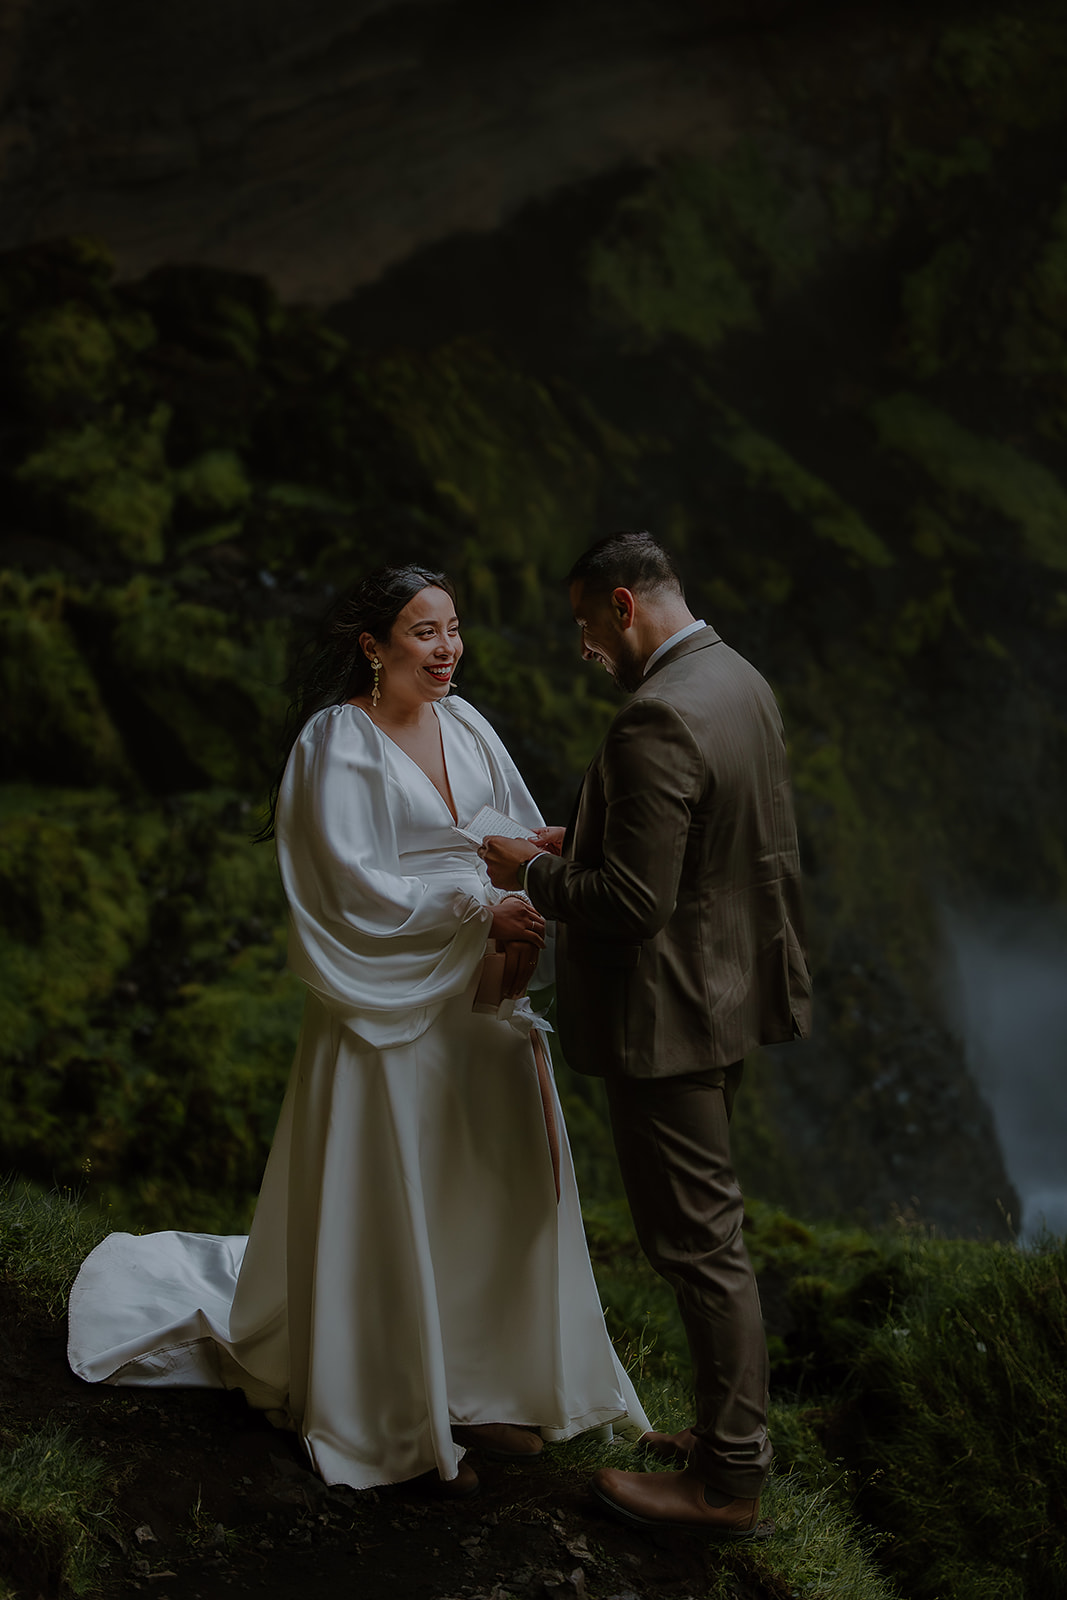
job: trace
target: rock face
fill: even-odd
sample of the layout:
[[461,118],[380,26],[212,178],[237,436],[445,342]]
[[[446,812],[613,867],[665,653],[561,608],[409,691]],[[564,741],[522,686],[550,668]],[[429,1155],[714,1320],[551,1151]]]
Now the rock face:
[[[576,656],[558,581],[577,552],[605,527],[652,526],[679,551],[693,605],[772,679],[789,729],[818,980],[819,1028],[811,1044],[753,1064],[736,1131],[746,1187],[807,1214],[913,1215],[953,1232],[1005,1233],[1019,1209],[990,1118],[943,1016],[939,910],[976,897],[1067,901],[1067,759],[1061,711],[1067,613],[1067,182],[1062,91],[1067,22],[1036,0],[1020,15],[858,25],[830,10],[802,27],[783,6],[766,26],[760,70],[779,85],[776,116],[734,140],[560,188],[516,182],[501,226],[476,234],[434,224],[436,238],[324,312],[295,308],[259,275],[174,264],[119,282],[100,247],[77,241],[12,251],[0,271],[3,688],[11,719],[0,840],[4,935],[0,1155],[23,1172],[93,1179],[137,1198],[142,1215],[215,1225],[252,1192],[291,1047],[300,998],[282,973],[282,917],[269,857],[245,844],[278,750],[286,652],[331,593],[380,560],[432,555],[461,581],[467,642],[462,690],[496,719],[549,815],[559,818],[613,707]],[[346,276],[310,223],[285,245],[309,272]],[[26,63],[41,44],[42,12],[21,13]],[[718,37],[741,52],[747,32],[722,13]],[[461,14],[446,6],[419,11],[423,27]],[[386,29],[403,13],[386,7],[364,21]]]
[[179,8],[100,0],[90,8],[64,0],[26,0],[11,9],[0,42],[0,88],[7,84],[0,136],[0,248],[76,232],[106,239],[124,275],[137,276],[164,262],[185,261],[265,274],[287,299],[336,301],[419,247],[462,230],[492,230],[524,204],[572,183],[626,166],[646,166],[666,152],[720,153],[747,130],[780,123],[798,61],[823,59],[826,70],[847,79],[856,104],[872,93],[885,105],[886,79],[907,71],[923,29],[895,36],[892,5],[871,8],[856,21],[844,5],[813,8],[799,0],[668,0],[651,8],[640,0],[510,6],[471,0],[193,0]]

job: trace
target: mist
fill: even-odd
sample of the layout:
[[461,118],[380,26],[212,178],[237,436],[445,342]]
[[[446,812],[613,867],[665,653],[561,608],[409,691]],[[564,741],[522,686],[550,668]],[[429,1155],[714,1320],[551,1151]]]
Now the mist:
[[1020,1242],[1031,1242],[1045,1229],[1057,1235],[1067,1235],[1067,949],[1067,916],[1031,908],[998,908],[974,915],[946,911],[944,922],[949,959],[948,994],[953,1022],[963,1038],[971,1069],[994,1114],[1008,1172],[1021,1196]]

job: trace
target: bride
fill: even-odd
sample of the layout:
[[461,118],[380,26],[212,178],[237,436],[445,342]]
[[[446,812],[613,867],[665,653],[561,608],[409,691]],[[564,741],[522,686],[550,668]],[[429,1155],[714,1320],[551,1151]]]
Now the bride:
[[302,1031],[249,1238],[182,1233],[111,1234],[84,1262],[70,1297],[70,1365],[82,1378],[116,1384],[228,1386],[299,1434],[312,1467],[328,1482],[363,1488],[424,1476],[452,1495],[477,1490],[466,1448],[524,1461],[550,1442],[613,1423],[634,1438],[650,1426],[609,1342],[586,1250],[570,1153],[540,1035],[545,1026],[524,994],[544,942],[544,922],[525,898],[493,890],[464,825],[488,804],[534,833],[543,820],[501,742],[483,716],[449,691],[463,649],[451,585],[443,575],[415,566],[381,569],[337,608],[299,699],[307,718],[290,751],[271,816],[290,919],[290,966],[308,987]]

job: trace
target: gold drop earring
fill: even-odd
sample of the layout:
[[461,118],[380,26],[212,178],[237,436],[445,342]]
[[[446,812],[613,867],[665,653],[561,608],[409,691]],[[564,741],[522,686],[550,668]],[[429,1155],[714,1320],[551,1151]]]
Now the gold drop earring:
[[373,673],[373,681],[371,699],[372,703],[372,707],[377,708],[381,695],[380,686],[380,677],[382,664],[376,655],[371,662]]

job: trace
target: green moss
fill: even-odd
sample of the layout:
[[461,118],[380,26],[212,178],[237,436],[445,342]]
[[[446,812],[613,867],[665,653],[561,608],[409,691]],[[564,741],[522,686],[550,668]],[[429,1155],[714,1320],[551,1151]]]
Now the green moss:
[[982,120],[993,127],[1036,129],[1061,119],[1063,110],[1061,87],[1067,70],[1067,18],[1055,0],[1034,0],[1009,10],[995,8],[954,22],[944,30],[935,53],[936,68],[942,80],[960,89]]
[[[205,359],[211,364],[216,381],[220,377],[231,393],[247,392],[246,374],[260,368],[274,335],[283,330],[285,321],[272,290],[264,279],[250,274],[216,271],[193,265],[165,265],[155,270],[140,286],[137,298],[140,308],[146,310],[167,340],[177,344],[193,354],[194,364]],[[232,435],[216,441],[228,444]]]
[[98,604],[114,626],[109,649],[131,677],[130,698],[167,730],[190,767],[212,783],[261,790],[272,769],[279,727],[284,720],[286,630],[282,622],[237,622],[214,608],[180,600],[169,587],[144,577],[134,579],[125,589],[103,593]]
[[980,556],[980,547],[972,540],[963,535],[953,524],[927,504],[920,502],[914,507],[912,515],[913,532],[912,548],[927,560],[940,562],[950,555],[958,555],[971,558]]
[[760,321],[755,299],[742,275],[722,249],[709,248],[701,220],[687,208],[663,204],[658,199],[640,208],[632,202],[626,217],[627,231],[637,232],[639,242],[606,241],[591,251],[588,270],[595,308],[606,320],[623,322],[655,341],[667,334],[678,334],[707,349],[713,349],[731,331],[758,328]]
[[124,307],[120,304],[109,318],[108,324],[109,330],[118,348],[126,355],[138,355],[154,346],[158,339],[157,331],[151,317],[141,309]]
[[30,778],[92,785],[129,781],[130,771],[120,738],[66,618],[72,592],[60,577],[29,581],[13,573],[0,573],[0,697],[7,708],[6,749],[9,771]]
[[[6,1061],[3,1101],[18,1103],[19,1065],[51,1037],[87,1029],[94,1007],[104,998],[148,931],[149,898],[140,880],[140,868],[160,836],[160,824],[150,817],[130,817],[107,792],[63,793],[19,790],[7,791],[7,813],[0,822],[0,1037]],[[8,1128],[8,1145],[41,1139],[41,1127],[30,1128],[16,1113]]]
[[1003,362],[1009,376],[1033,387],[1044,403],[1037,421],[1041,432],[1059,442],[1067,439],[1067,189],[1052,214],[1032,264],[1013,292],[1010,319],[1003,338]]
[[[808,524],[817,537],[839,546],[851,564],[881,567],[891,565],[894,559],[883,541],[864,520],[832,487],[800,464],[776,442],[747,425],[743,418],[721,403],[716,407],[725,424],[719,434],[719,443],[726,453],[741,467],[750,486],[771,493]],[[784,600],[788,587],[780,596]]]
[[900,607],[895,616],[891,634],[892,648],[901,655],[911,656],[942,637],[949,626],[963,630],[965,625],[957,603],[951,574],[946,571],[939,585],[927,594],[910,596]]
[[595,308],[609,320],[619,321],[653,341],[675,333],[706,349],[715,348],[728,332],[760,326],[760,300],[794,289],[813,269],[821,244],[806,215],[794,205],[795,193],[786,174],[775,170],[755,146],[743,143],[721,162],[679,160],[664,167],[641,192],[622,201],[610,230],[590,249],[587,270]]
[[[8,574],[0,576],[0,685],[9,695],[9,771],[40,782],[133,783],[135,771],[167,787],[204,783],[230,784],[262,794],[273,771],[287,701],[283,688],[288,631],[285,620],[235,619],[213,608],[181,600],[170,585],[141,576],[121,588],[80,589],[58,578],[27,580]],[[122,735],[117,731],[101,682],[123,707]],[[158,752],[147,761],[146,744]]]
[[1026,457],[1013,446],[973,434],[947,414],[917,396],[902,393],[874,403],[872,411],[882,445],[903,454],[922,467],[944,493],[951,510],[967,499],[1000,514],[1019,529],[1025,554],[1033,561],[1058,569],[1067,568],[1067,490],[1050,470]]
[[[220,1208],[253,1195],[258,1188],[292,1059],[304,1001],[304,988],[284,970],[286,933],[280,925],[269,943],[250,946],[234,955],[208,983],[184,984],[138,1055],[137,1072],[125,1081],[123,1093],[132,1103],[120,1109],[129,1137],[122,1150],[122,1166],[133,1181],[134,1207],[143,1216],[179,1216],[169,1185],[176,1176],[192,1191],[214,1196]],[[152,1150],[150,1162],[136,1148],[142,1141]],[[119,1108],[113,1099],[101,1106],[102,1113]],[[107,1151],[108,1164],[114,1171],[114,1152]]]
[[1026,292],[1035,315],[1057,331],[1063,339],[1067,339],[1067,189],[1065,189],[1050,221],[1044,245],[1026,281]]
[[993,166],[994,153],[990,146],[974,136],[964,136],[950,148],[942,150],[923,148],[902,142],[893,147],[892,156],[894,175],[908,189],[918,191],[942,191],[959,180],[986,176]]
[[570,660],[560,660],[557,652],[542,651],[536,664],[531,659],[531,652],[523,637],[475,624],[464,627],[466,648],[458,682],[461,692],[488,713],[511,747],[521,746],[526,753],[525,774],[537,794],[546,791],[540,780],[543,771],[574,776],[575,782],[599,744],[618,706],[596,693],[596,679],[590,684],[587,676],[576,676]]
[[204,453],[175,475],[175,482],[178,493],[198,512],[224,515],[244,507],[250,495],[251,487],[245,466],[238,454],[231,450],[213,450]]
[[295,1043],[304,992],[285,972],[285,926],[280,888],[271,851],[253,847],[235,827],[235,802],[225,794],[190,797],[163,810],[118,805],[110,794],[7,789],[0,799],[0,1156],[23,1171],[53,1173],[65,1182],[89,1182],[91,1195],[111,1197],[117,1183],[134,1193],[121,1209],[128,1220],[178,1223],[183,1197],[203,1219],[206,1207],[218,1221],[246,1207],[258,1184]]
[[215,337],[241,364],[253,369],[259,361],[262,335],[260,319],[255,308],[234,295],[220,294],[214,299],[212,307]]
[[1067,1585],[1067,1545],[1058,1511],[1067,1494],[1067,1454],[1057,1422],[1065,1403],[1063,1354],[1067,1349],[1067,1246],[1058,1241],[1030,1251],[905,1235],[847,1290],[838,1289],[833,1319],[820,1322],[826,1361],[848,1375],[844,1388],[862,1430],[863,1512],[893,1536],[889,1559],[916,1600],[950,1595],[968,1600],[1043,1600]]
[[817,736],[812,739],[804,738],[793,747],[793,785],[798,794],[805,797],[809,810],[821,810],[831,822],[843,850],[850,839],[856,847],[868,831],[866,812],[860,795],[855,788],[842,740]]
[[171,410],[161,403],[145,419],[128,418],[120,407],[114,408],[106,421],[92,422],[78,430],[55,434],[23,462],[14,475],[48,516],[59,510],[72,533],[94,556],[119,557],[135,562],[158,563],[164,555],[164,536],[174,499],[164,451],[164,442]]
[[[933,1002],[924,986],[936,959],[938,933],[929,894],[929,864],[956,861],[972,847],[980,858],[984,845],[968,836],[960,816],[941,802],[960,780],[937,730],[899,714],[900,675],[894,617],[877,652],[862,662],[850,653],[831,653],[823,671],[810,663],[804,677],[780,687],[783,705],[811,911],[809,932],[817,969],[823,966],[829,942],[839,938],[843,929],[862,930],[900,979],[923,994],[923,1007]],[[857,1090],[865,1073],[841,1019],[828,1022],[823,998],[823,1024],[840,1037],[853,1062]],[[834,992],[847,990],[848,974],[836,972]],[[834,679],[849,683],[846,697],[835,692]],[[826,907],[831,901],[835,910],[827,921]]]
[[602,469],[598,454],[570,422],[554,392],[532,378],[509,368],[491,351],[471,341],[457,341],[421,359],[390,360],[375,367],[372,389],[375,404],[413,448],[439,495],[461,518],[476,527],[475,562],[500,561],[520,572],[532,560],[542,570],[564,570],[580,549],[593,522]]
[[44,411],[68,401],[100,402],[109,394],[115,380],[117,357],[115,342],[106,323],[86,304],[68,302],[44,309],[27,319],[19,329],[16,342],[23,392],[32,409]]
[[50,240],[4,256],[0,261],[0,326],[13,322],[16,335],[19,323],[33,314],[44,300],[61,303],[71,300],[72,283],[78,283],[78,301],[93,304],[106,295],[114,270],[114,259],[100,241],[79,237],[67,237]]
[[878,197],[872,189],[861,187],[832,173],[826,186],[827,197],[833,229],[840,243],[846,247],[854,247],[866,239],[878,222]]
[[964,240],[953,240],[937,249],[928,262],[904,279],[901,290],[902,344],[906,362],[919,378],[928,379],[936,375],[955,356],[947,324],[962,285],[972,267],[972,249]]
[[285,482],[271,484],[266,491],[266,499],[270,502],[290,510],[335,513],[347,515],[354,510],[354,502],[340,498],[319,486]]

